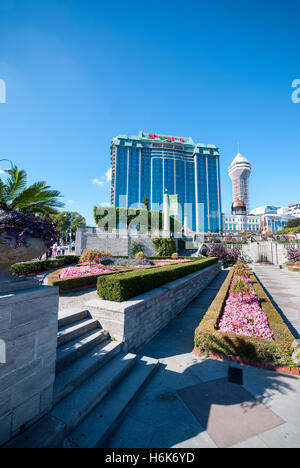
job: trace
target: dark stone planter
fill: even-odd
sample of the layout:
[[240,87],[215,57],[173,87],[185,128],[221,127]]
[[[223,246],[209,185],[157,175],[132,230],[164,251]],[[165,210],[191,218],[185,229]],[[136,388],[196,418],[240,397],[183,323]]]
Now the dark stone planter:
[[31,238],[27,238],[27,243],[31,246],[29,247],[23,245],[20,247],[16,248],[14,240],[12,240],[7,243],[0,244],[0,283],[8,282],[13,280],[14,278],[9,271],[10,266],[14,264],[31,260],[39,257],[46,252],[47,248],[42,240],[37,238]]

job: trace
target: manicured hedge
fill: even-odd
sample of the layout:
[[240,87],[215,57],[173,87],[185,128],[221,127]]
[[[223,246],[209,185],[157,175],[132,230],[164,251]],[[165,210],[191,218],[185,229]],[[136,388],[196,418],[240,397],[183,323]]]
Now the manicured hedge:
[[176,245],[174,240],[170,238],[156,238],[152,241],[157,251],[159,257],[167,256],[171,256],[172,254],[176,252]]
[[99,297],[103,299],[118,302],[122,302],[163,285],[203,269],[217,262],[217,258],[206,258],[195,261],[150,269],[138,270],[117,274],[112,277],[110,276],[100,276],[98,279],[98,284],[97,288]]
[[10,267],[11,274],[17,276],[23,276],[57,268],[69,265],[78,263],[80,257],[75,255],[69,255],[65,256],[59,256],[54,259],[43,260],[39,261],[27,262],[15,264]]
[[239,336],[231,333],[223,333],[218,330],[218,326],[228,294],[231,281],[234,271],[232,269],[225,280],[213,302],[208,309],[206,314],[195,331],[195,348],[199,348],[201,353],[212,353],[238,356],[260,361],[265,361],[285,364],[290,363],[292,344],[295,339],[290,331],[273,305],[256,277],[251,270],[249,270],[251,279],[262,308],[268,319],[270,327],[274,334],[274,340],[272,341],[260,338]]

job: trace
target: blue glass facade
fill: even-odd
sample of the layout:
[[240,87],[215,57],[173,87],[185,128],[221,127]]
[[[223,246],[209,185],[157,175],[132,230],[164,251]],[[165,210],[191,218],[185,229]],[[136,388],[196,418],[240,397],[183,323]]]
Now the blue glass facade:
[[124,135],[120,135],[113,139],[111,147],[112,171],[112,180],[111,201],[113,206],[133,207],[139,207],[143,202],[145,195],[150,202],[150,209],[162,209],[163,201],[163,195],[166,189],[170,195],[177,195],[179,204],[178,218],[184,225],[184,217],[187,216],[189,229],[199,232],[222,232],[220,178],[219,151],[214,145],[195,144],[191,138],[168,137],[140,132],[138,137],[128,137]]

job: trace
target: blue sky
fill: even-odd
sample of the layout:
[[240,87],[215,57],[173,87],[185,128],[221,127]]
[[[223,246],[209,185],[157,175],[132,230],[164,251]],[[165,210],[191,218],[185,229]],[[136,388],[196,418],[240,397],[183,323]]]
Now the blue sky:
[[7,104],[0,104],[0,156],[7,158],[28,171],[29,181],[44,180],[64,194],[66,209],[80,211],[92,225],[92,206],[110,201],[110,185],[105,175],[110,166],[110,144],[112,137],[120,133],[136,136],[140,130],[170,135],[191,136],[195,141],[220,146],[221,156],[223,210],[229,212],[231,203],[231,183],[227,174],[228,166],[237,152],[237,141],[243,154],[251,161],[253,168],[250,183],[251,208],[265,204],[283,205],[299,200],[300,106],[292,103],[292,81],[300,78],[300,55],[299,0],[212,0],[108,1],[100,0],[0,0],[0,79],[5,80],[7,88]]

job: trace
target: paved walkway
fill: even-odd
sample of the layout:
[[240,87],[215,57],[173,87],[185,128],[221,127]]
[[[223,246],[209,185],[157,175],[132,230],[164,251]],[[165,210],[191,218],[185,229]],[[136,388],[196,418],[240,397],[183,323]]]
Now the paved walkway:
[[[241,447],[300,447],[300,378],[279,374],[265,370],[198,357],[192,352],[194,331],[228,273],[223,270],[210,286],[157,336],[141,350],[142,354],[160,359],[161,366],[128,413],[109,443],[110,448],[164,448],[177,447],[186,448]],[[228,382],[228,370],[230,366],[243,370],[243,385]]]
[[270,265],[254,265],[253,270],[267,291],[274,304],[285,319],[285,320],[295,337],[300,338],[300,314],[299,310],[300,304],[300,274],[297,272],[291,272],[286,269],[279,269],[278,267]]

